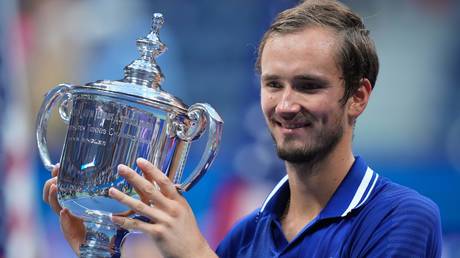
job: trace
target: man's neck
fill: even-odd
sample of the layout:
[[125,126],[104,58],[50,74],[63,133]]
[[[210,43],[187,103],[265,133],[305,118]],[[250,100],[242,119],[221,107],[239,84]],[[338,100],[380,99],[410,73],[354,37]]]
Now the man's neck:
[[326,205],[348,172],[354,161],[354,157],[351,151],[351,145],[344,142],[340,142],[333,151],[323,159],[313,164],[298,164],[286,163],[286,167],[289,178],[290,194],[290,199],[283,216],[282,222],[283,231],[286,237],[290,241],[307,224],[317,216]]

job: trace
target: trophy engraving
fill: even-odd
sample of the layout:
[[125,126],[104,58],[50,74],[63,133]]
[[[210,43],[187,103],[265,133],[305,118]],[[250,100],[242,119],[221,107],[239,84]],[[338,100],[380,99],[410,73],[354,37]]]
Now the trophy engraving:
[[[45,167],[50,171],[54,166],[49,157],[46,138],[47,125],[51,110],[58,105],[60,116],[68,126],[67,133],[61,156],[58,183],[58,200],[61,206],[67,208],[75,215],[84,220],[86,229],[86,241],[80,248],[80,257],[118,257],[119,251],[114,243],[118,227],[110,221],[111,214],[130,212],[129,208],[108,197],[108,188],[113,187],[137,199],[137,193],[117,172],[117,165],[124,163],[140,173],[134,161],[139,157],[149,160],[176,184],[179,190],[185,191],[194,186],[207,170],[215,157],[220,142],[223,120],[209,104],[197,103],[188,107],[179,99],[162,90],[161,84],[165,77],[154,59],[166,50],[166,46],[159,40],[159,31],[164,22],[163,16],[157,13],[153,16],[151,32],[145,37],[137,40],[137,47],[141,56],[124,68],[124,79],[115,81],[103,80],[81,85],[60,84],[46,94],[37,118],[37,129],[36,133],[39,152]],[[185,181],[182,177],[190,145],[195,140],[201,137],[206,130],[208,138],[201,160]]]

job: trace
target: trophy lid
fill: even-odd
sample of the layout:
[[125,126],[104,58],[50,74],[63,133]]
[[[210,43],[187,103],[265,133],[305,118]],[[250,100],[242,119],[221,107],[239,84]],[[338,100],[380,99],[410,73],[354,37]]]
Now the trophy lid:
[[161,13],[154,13],[152,20],[152,25],[150,33],[145,37],[137,39],[136,44],[141,55],[135,60],[124,68],[124,78],[121,80],[109,81],[111,80],[102,80],[86,84],[84,87],[94,88],[111,92],[125,94],[156,102],[156,104],[165,105],[168,109],[175,108],[184,111],[188,108],[180,99],[168,93],[161,89],[161,84],[165,78],[156,62],[155,58],[161,54],[166,50],[166,46],[159,38],[159,31],[165,21]]

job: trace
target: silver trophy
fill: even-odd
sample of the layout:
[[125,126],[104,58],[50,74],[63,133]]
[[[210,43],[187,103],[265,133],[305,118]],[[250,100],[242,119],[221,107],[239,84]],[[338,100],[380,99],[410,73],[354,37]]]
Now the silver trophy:
[[[137,40],[137,46],[141,56],[126,67],[124,79],[115,81],[103,80],[81,85],[60,84],[47,93],[38,115],[36,134],[40,156],[46,168],[51,171],[54,165],[49,156],[46,136],[48,120],[53,107],[58,106],[60,116],[68,126],[67,133],[60,160],[60,169],[58,179],[58,200],[61,206],[67,208],[75,215],[83,219],[86,227],[86,241],[80,248],[80,257],[119,257],[119,251],[115,242],[118,228],[110,219],[111,214],[121,214],[130,212],[129,208],[115,201],[108,196],[109,187],[114,187],[131,196],[139,198],[130,184],[118,175],[117,168],[118,164],[126,164],[141,173],[135,162],[136,158],[142,157],[150,161],[167,175],[180,191],[188,191],[205,173],[214,159],[221,139],[223,121],[213,108],[207,104],[198,103],[188,107],[179,99],[162,90],[160,85],[164,78],[155,60],[166,48],[159,38],[159,30],[164,21],[161,14],[156,13],[153,17],[152,30],[146,37]],[[199,138],[206,131],[208,137],[203,155],[197,166],[185,180],[181,180],[191,142]]]

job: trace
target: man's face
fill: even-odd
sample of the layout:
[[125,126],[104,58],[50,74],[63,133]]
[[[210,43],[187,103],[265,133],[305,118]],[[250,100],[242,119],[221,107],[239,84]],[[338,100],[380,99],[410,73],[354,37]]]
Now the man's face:
[[336,59],[338,49],[336,36],[329,30],[319,27],[311,27],[295,33],[280,35],[272,35],[267,41],[261,57],[261,105],[266,120],[277,147],[278,155],[284,160],[295,163],[304,163],[322,159],[335,147],[342,137],[347,120],[345,109],[348,105],[339,103],[344,93],[344,82],[341,78],[342,74],[337,64]]

